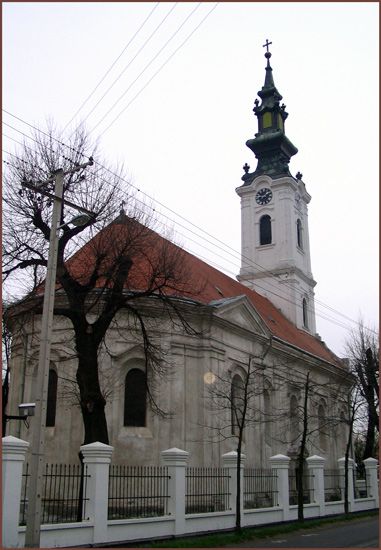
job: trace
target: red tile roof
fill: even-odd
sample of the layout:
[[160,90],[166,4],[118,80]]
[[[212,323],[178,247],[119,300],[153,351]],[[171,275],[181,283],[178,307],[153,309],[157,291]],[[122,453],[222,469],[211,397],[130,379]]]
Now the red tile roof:
[[[206,304],[213,301],[245,295],[250,301],[273,336],[306,352],[338,366],[343,366],[340,360],[321,340],[298,328],[292,323],[266,298],[223,273],[151,230],[125,216],[121,216],[101,231],[69,259],[67,264],[71,273],[81,280],[86,280],[100,250],[106,250],[106,255],[102,265],[101,273],[96,286],[100,287],[107,283],[107,266],[111,264],[115,242],[121,243],[130,240],[128,251],[133,260],[133,265],[123,287],[133,290],[143,290],[149,277],[154,275],[155,265],[165,256],[180,259],[182,274],[187,273],[187,280],[191,279],[192,285],[185,281],[184,284],[166,285],[165,294],[180,296]],[[131,233],[137,233],[142,229],[140,244],[131,247]],[[174,280],[178,280],[175,273]],[[157,276],[160,280],[160,272]]]

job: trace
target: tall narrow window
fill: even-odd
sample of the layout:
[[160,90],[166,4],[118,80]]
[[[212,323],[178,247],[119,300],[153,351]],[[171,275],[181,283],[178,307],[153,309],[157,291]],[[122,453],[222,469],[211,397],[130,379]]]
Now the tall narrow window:
[[298,408],[298,404],[297,399],[295,395],[292,395],[290,401],[290,428],[291,444],[295,444],[298,438],[299,434],[299,429]]
[[242,378],[237,374],[233,376],[231,387],[231,415],[232,435],[238,435],[239,425],[241,424],[243,412],[244,400],[244,384]]
[[272,126],[272,114],[269,112],[265,112],[263,116],[263,128],[267,128]]
[[125,390],[124,413],[124,426],[144,427],[146,423],[146,378],[145,374],[142,370],[134,368],[128,371],[125,380]]
[[306,328],[308,328],[308,306],[307,301],[304,297],[302,302],[303,318],[303,326]]
[[265,389],[263,393],[264,405],[264,411],[265,433],[265,442],[269,445],[271,445],[271,431],[272,425],[271,406],[271,402],[270,393],[268,389]]
[[262,245],[271,244],[272,240],[271,222],[271,218],[269,215],[265,215],[260,218],[260,245]]
[[298,219],[297,222],[297,244],[299,248],[303,249],[302,229],[302,224],[300,219]]
[[341,411],[340,416],[340,418],[339,431],[340,429],[338,445],[339,443],[339,454],[340,456],[344,456],[345,451],[347,443],[347,439],[348,423],[346,415],[344,411]]
[[319,441],[319,445],[321,449],[326,450],[327,448],[327,426],[324,407],[321,403],[318,408],[318,421]]
[[49,370],[48,388],[47,403],[46,426],[49,427],[54,427],[55,425],[56,412],[57,396],[57,387],[58,377],[56,371],[52,369]]

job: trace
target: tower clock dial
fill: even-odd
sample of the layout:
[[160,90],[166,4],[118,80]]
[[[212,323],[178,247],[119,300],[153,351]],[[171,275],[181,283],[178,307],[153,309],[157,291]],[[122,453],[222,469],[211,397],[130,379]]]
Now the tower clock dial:
[[262,205],[268,204],[271,200],[273,195],[272,196],[272,191],[268,188],[263,188],[257,191],[255,199],[257,203],[257,204]]

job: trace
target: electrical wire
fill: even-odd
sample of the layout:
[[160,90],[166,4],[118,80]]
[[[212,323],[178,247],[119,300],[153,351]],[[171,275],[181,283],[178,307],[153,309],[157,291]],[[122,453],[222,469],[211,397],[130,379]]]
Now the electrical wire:
[[[321,303],[323,307],[327,307],[335,312],[340,315],[347,318],[349,321],[353,323],[358,324],[357,322],[352,319],[349,318],[340,312],[329,306],[327,306],[323,303]],[[287,301],[289,301],[298,307],[300,307],[300,305],[295,303],[291,301],[287,298],[278,294],[276,294],[276,295]],[[206,233],[206,232],[191,222],[190,222],[184,218],[183,219],[188,223],[189,223],[204,233]],[[105,169],[115,176],[120,177],[118,175],[111,171],[107,168],[101,165],[99,164],[101,163],[95,163],[97,164]],[[179,223],[172,220],[162,213],[159,214],[163,215],[163,216],[168,218],[172,222],[178,225],[179,225]],[[223,243],[216,238],[209,234],[207,235],[209,235],[214,239],[226,246],[228,246]],[[267,271],[263,267],[258,264],[254,264],[258,267],[264,271]],[[58,140],[55,140],[59,143],[66,146],[66,147],[70,147],[69,146]],[[133,187],[145,195],[148,196],[139,189],[134,186]],[[102,178],[105,183],[109,185],[110,185],[110,183]],[[189,230],[190,229],[183,226],[186,231],[193,231]],[[122,178],[121,178],[123,182],[124,181],[128,184],[130,183],[128,182]],[[196,235],[200,238],[203,239],[201,236],[193,232]],[[159,203],[162,206],[167,209],[168,209],[166,206]],[[179,216],[175,211],[171,211],[176,215]],[[274,292],[270,290],[270,293],[275,295],[275,294]],[[209,243],[213,245],[211,246],[217,246],[213,243]],[[258,286],[257,284],[258,288],[264,288],[259,285]],[[276,286],[277,290],[279,290],[277,284]],[[152,197],[148,197],[152,200],[153,200]],[[74,150],[71,146],[70,149]],[[237,254],[239,253],[235,251],[236,255]],[[152,210],[155,211],[154,207]],[[138,201],[143,203],[144,204],[142,201]],[[222,247],[218,247],[216,248],[220,248]],[[232,255],[231,253],[228,254]],[[327,317],[323,317],[326,318],[327,320]],[[157,202],[159,201],[154,201]],[[274,286],[276,285],[271,285]],[[27,124],[26,122],[24,121]]]
[[131,105],[151,82],[161,71],[174,56],[185,44],[198,29],[214,10],[219,3],[218,1],[215,5],[192,31],[187,37],[172,53],[147,82],[137,93],[115,118],[99,135],[99,138],[104,135],[105,132],[109,130],[109,129]]
[[[200,6],[203,2],[199,2],[192,11],[188,14],[184,20],[176,30],[171,36],[164,44],[150,61],[146,65],[144,68],[132,82],[123,93],[113,104],[109,109],[91,130],[89,133],[92,133],[114,109],[117,105],[125,96],[131,88],[157,58],[178,33],[184,25]],[[115,83],[117,82],[124,72],[123,71],[90,112],[88,116],[91,114]],[[137,56],[141,50],[139,50],[135,57],[130,62],[125,69],[126,70]],[[145,42],[143,46],[146,44]]]
[[[138,56],[151,39],[156,33],[169,16],[171,14],[178,4],[178,1],[174,5],[151,34],[146,40],[138,51],[132,59],[109,87],[92,109],[85,118],[84,121],[93,113],[96,108],[108,93],[119,80],[132,63]],[[114,109],[115,103],[114,105],[110,110]],[[133,85],[131,84],[130,88]],[[120,98],[116,103],[121,99]],[[107,116],[107,112],[105,116]]]
[[[96,161],[95,160],[95,164],[106,170],[116,177],[119,178],[126,183],[131,186],[139,192],[141,193],[152,201],[179,217],[194,227],[215,240],[224,246],[228,248],[234,252],[234,255],[238,256],[238,258],[241,258],[240,254],[228,245],[227,245],[212,235],[201,228],[180,215],[176,212],[172,210],[142,191],[138,188],[129,182],[128,182],[116,174],[106,167],[105,167]],[[264,272],[268,271],[264,267],[259,264],[252,262],[248,257],[242,256],[243,259],[250,262],[251,267],[256,267]],[[201,238],[204,238],[199,235],[171,219],[167,216],[162,213],[160,214],[168,218],[172,222],[180,226]],[[53,139],[59,143],[69,148],[74,151],[76,150],[53,137]],[[107,185],[111,185],[108,181],[101,178]],[[225,251],[225,250],[218,246],[213,244],[208,241],[212,245]],[[348,317],[347,319],[352,322],[356,322]],[[233,256],[233,253],[228,252],[229,255]],[[345,315],[337,311],[337,314]],[[24,121],[22,121],[28,125],[30,124]],[[320,303],[325,307],[326,307],[324,303]],[[294,287],[290,286],[288,287],[291,289]],[[29,138],[32,139],[36,141],[34,138]],[[329,309],[336,311],[332,308]],[[152,211],[155,211],[154,207]],[[283,286],[287,286],[287,282],[286,284]],[[36,127],[31,126],[34,128]],[[75,152],[79,153],[78,151]],[[143,201],[138,201],[141,202]],[[203,239],[206,240],[208,239]],[[329,307],[331,306],[326,306]]]
[[[241,255],[231,247],[193,223],[182,216],[175,211],[166,206],[158,201],[154,199],[126,180],[113,172],[113,171],[99,163],[100,162],[95,161],[95,164],[99,166],[107,171],[111,174],[118,178],[141,193],[152,201],[174,214],[184,221],[210,237],[232,251],[239,257],[241,257]],[[316,303],[321,306],[330,310],[334,313],[341,316],[357,326],[359,323],[332,307],[322,302],[315,300]],[[167,218],[172,222],[182,227],[186,230],[196,235],[200,238],[208,242],[214,246],[222,250],[232,256],[233,254],[212,243],[203,237],[195,233],[191,230],[182,225],[165,215],[164,213],[160,212],[160,215]],[[332,318],[328,317],[323,314],[317,314],[318,316],[330,321],[335,324],[344,328],[348,328],[348,326],[344,325],[338,321],[335,322]],[[266,272],[267,270],[262,266],[252,261],[244,256],[242,256],[243,259],[250,262],[252,267],[256,267],[260,270]],[[3,109],[3,111],[17,119],[27,125],[37,130],[34,126],[16,116],[9,112]],[[78,153],[75,149],[68,145],[53,137],[54,136],[49,136],[62,145]],[[287,301],[291,301],[286,298],[287,297],[281,296],[272,291],[269,291],[270,293],[278,296]],[[38,143],[37,140],[28,135],[21,133],[27,137]],[[302,307],[300,305],[292,301],[291,302],[292,304],[298,307]],[[111,185],[108,181],[103,178],[102,179],[106,184]],[[373,333],[377,333],[375,331],[367,327],[365,327]],[[138,199],[134,199],[144,204],[146,209],[147,205]],[[13,166],[9,163],[3,161],[6,164]],[[122,190],[120,191],[124,192],[128,197],[127,193]],[[153,211],[158,211],[154,208],[152,208]],[[263,289],[259,284],[258,287]],[[48,135],[44,131],[45,135]],[[278,288],[277,284],[276,286],[277,290]],[[274,277],[275,281],[277,279]]]
[[157,2],[143,22],[139,27],[132,37],[128,42],[122,51],[109,68],[98,83],[93,90],[87,97],[72,117],[65,126],[62,131],[64,132],[65,130],[79,113],[87,103],[111,71],[115,65],[128,48],[139,33],[148,21],[158,6],[159,6],[160,2]]

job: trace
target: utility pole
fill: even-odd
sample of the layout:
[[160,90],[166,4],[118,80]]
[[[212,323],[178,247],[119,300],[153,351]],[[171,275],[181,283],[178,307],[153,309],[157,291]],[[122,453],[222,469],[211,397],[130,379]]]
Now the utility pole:
[[[56,281],[58,242],[58,232],[60,224],[63,202],[63,187],[65,175],[76,172],[93,164],[93,160],[90,156],[89,161],[65,172],[61,169],[57,170],[54,178],[55,184],[54,188],[53,205],[48,255],[47,272],[45,283],[41,329],[41,335],[37,378],[36,383],[37,389],[35,415],[33,423],[30,468],[30,475],[28,487],[28,503],[25,542],[25,547],[40,547],[40,534],[42,503],[44,456],[46,415],[51,342]],[[53,182],[52,178],[35,186],[28,184],[23,185],[39,193],[47,194],[42,188],[45,184]],[[79,210],[83,208],[75,207]]]

